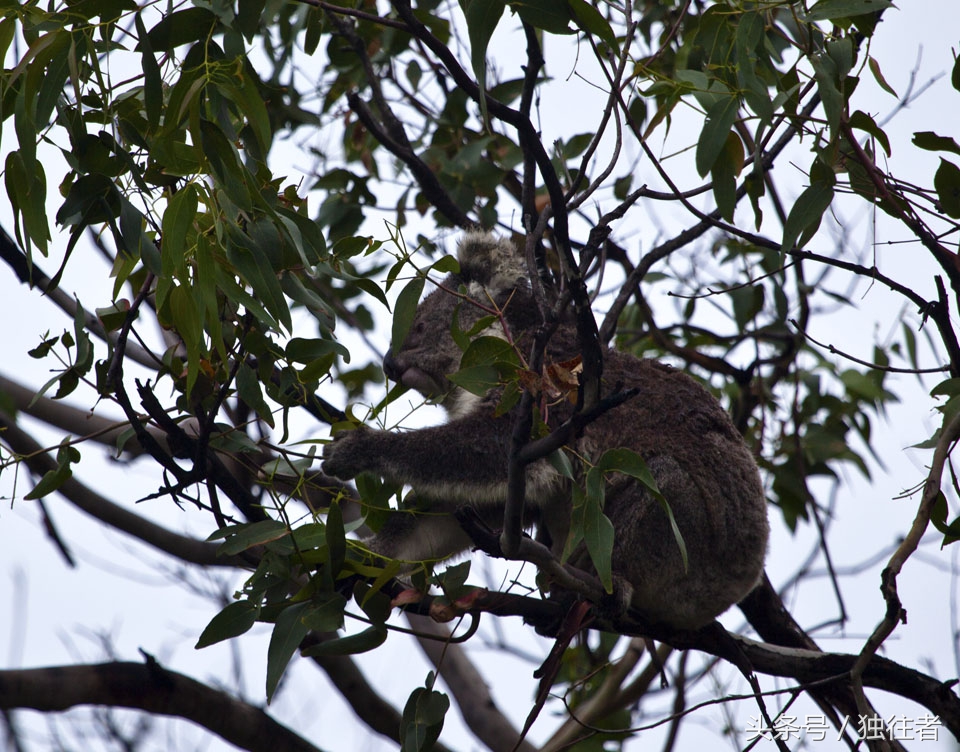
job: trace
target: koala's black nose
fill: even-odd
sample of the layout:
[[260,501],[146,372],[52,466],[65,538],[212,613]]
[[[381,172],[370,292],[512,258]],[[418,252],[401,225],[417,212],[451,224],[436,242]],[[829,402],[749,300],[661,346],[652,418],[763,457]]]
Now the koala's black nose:
[[397,382],[399,382],[404,370],[393,356],[392,351],[388,351],[383,360],[383,370],[388,379]]

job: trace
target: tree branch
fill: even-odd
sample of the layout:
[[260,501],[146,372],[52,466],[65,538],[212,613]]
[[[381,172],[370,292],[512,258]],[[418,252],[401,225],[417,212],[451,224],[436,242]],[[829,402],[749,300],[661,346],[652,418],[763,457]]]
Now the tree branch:
[[[63,483],[58,490],[64,497],[82,511],[104,523],[185,562],[206,566],[220,566],[233,567],[244,566],[243,558],[232,556],[222,556],[217,553],[218,546],[172,532],[108,500],[72,476]],[[22,458],[22,462],[38,477],[57,468],[57,463],[44,448],[5,414],[0,413],[0,439]]]
[[317,748],[269,716],[262,710],[186,676],[163,668],[151,658],[145,663],[122,662],[0,671],[0,709],[29,708],[41,711],[63,711],[78,705],[103,705],[136,709],[190,720],[240,748],[257,752],[321,752]]

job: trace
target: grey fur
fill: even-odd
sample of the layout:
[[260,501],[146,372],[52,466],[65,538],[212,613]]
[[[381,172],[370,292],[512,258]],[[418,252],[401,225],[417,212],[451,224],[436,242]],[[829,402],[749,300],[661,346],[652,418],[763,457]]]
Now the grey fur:
[[[665,512],[642,484],[624,476],[617,476],[607,487],[605,511],[616,531],[613,555],[613,574],[631,590],[631,604],[649,621],[679,628],[700,628],[752,590],[762,571],[768,534],[765,498],[753,457],[717,400],[690,377],[663,364],[611,350],[604,353],[604,392],[638,386],[640,394],[589,424],[575,446],[576,453],[596,459],[606,450],[624,446],[643,456],[671,508],[687,546],[689,567],[686,572]],[[451,417],[445,425],[408,432],[358,430],[347,433],[325,448],[323,471],[346,480],[365,470],[413,487],[419,511],[394,513],[369,545],[382,555],[407,560],[441,559],[467,550],[472,544],[451,513],[462,504],[474,504],[491,527],[502,527],[509,447],[515,414],[495,415],[500,390],[473,399],[445,378],[459,369],[461,353],[449,334],[455,310],[463,331],[487,312],[452,293],[465,287],[481,306],[503,306],[510,333],[525,354],[540,318],[518,254],[510,243],[485,233],[467,233],[459,247],[460,270],[421,302],[407,340],[384,360],[388,376],[441,401]],[[528,467],[526,497],[529,521],[559,554],[570,530],[570,484],[544,460]],[[558,329],[548,344],[547,362],[565,361],[579,352],[572,321]],[[548,424],[555,426],[569,416],[571,407],[563,402],[550,408]],[[583,547],[570,558],[573,564],[589,569],[590,560]]]

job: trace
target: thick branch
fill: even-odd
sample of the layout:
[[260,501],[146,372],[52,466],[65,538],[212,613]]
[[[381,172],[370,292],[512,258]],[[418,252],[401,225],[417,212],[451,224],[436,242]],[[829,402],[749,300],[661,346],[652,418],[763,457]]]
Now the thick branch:
[[0,709],[29,708],[41,711],[62,711],[78,705],[102,705],[137,709],[152,713],[182,717],[203,727],[242,749],[266,752],[320,752],[317,748],[269,716],[262,710],[181,674],[164,669],[151,660],[146,663],[114,663],[0,671]]
[[[838,704],[842,712],[855,718],[857,710],[849,694],[849,677],[858,659],[857,655],[821,652],[812,641],[797,625],[785,632],[781,629],[777,634],[788,646],[757,642],[733,634],[720,639],[716,625],[694,632],[666,629],[624,617],[612,619],[597,618],[590,627],[625,635],[649,637],[679,649],[696,649],[716,656],[738,665],[744,655],[757,673],[792,678],[805,685],[821,682],[814,692],[839,703],[845,696],[852,704]],[[960,699],[954,691],[956,681],[944,682],[880,656],[874,656],[863,672],[863,685],[898,695],[917,703],[939,717],[946,728],[960,740]],[[471,608],[480,612],[489,611],[500,616],[523,615],[525,620],[545,624],[556,615],[556,603],[529,597],[502,593],[491,593],[472,599]],[[753,610],[775,611],[783,606],[756,600]],[[429,610],[429,598],[418,605],[420,611]],[[795,625],[784,610],[784,617]],[[757,598],[755,592],[747,600]]]

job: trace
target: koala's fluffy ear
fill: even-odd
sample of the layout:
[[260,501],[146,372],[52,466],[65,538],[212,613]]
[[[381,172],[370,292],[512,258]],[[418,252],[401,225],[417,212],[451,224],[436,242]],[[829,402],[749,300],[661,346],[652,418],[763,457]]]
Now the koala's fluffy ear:
[[479,230],[473,230],[465,234],[459,243],[458,256],[460,267],[460,275],[466,283],[479,283],[494,295],[512,290],[518,286],[527,283],[527,275],[522,256],[519,251],[509,239],[500,238],[490,232]]

